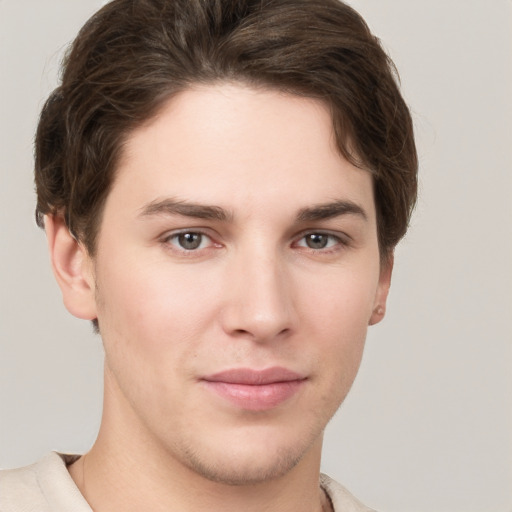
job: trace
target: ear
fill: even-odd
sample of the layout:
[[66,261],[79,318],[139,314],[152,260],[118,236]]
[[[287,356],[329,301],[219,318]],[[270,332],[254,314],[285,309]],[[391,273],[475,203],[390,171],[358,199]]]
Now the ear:
[[82,319],[91,320],[96,319],[95,285],[92,260],[83,244],[79,242],[71,235],[62,215],[45,215],[45,228],[53,272],[62,293],[64,305],[72,315]]
[[369,321],[369,325],[373,325],[379,322],[384,318],[386,309],[386,304],[390,286],[392,272],[394,261],[394,256],[392,252],[381,264],[379,280],[375,296],[374,305]]

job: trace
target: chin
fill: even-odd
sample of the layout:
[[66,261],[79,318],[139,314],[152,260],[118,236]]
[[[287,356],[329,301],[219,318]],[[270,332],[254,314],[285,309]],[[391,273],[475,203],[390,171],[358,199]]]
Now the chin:
[[298,430],[261,426],[226,428],[215,433],[213,429],[201,436],[187,437],[179,445],[174,444],[172,451],[173,458],[194,473],[210,481],[232,486],[254,485],[278,479],[287,474],[304,459],[320,459],[322,429],[315,426],[302,423],[302,428]]
[[278,453],[272,448],[262,447],[252,453],[236,453],[226,450],[224,454],[207,458],[196,452],[188,452],[187,464],[192,471],[210,481],[231,486],[238,486],[255,485],[277,479],[285,475],[297,465],[303,457],[303,450],[281,449]]

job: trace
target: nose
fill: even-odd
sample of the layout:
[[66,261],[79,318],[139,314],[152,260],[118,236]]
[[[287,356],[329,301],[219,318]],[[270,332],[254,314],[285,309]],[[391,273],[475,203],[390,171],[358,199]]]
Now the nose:
[[267,342],[288,336],[295,329],[296,317],[295,312],[293,283],[285,264],[276,252],[260,250],[251,254],[239,255],[228,271],[228,277],[227,288],[224,292],[225,299],[222,310],[221,319],[225,332],[232,336],[248,338],[258,342]]

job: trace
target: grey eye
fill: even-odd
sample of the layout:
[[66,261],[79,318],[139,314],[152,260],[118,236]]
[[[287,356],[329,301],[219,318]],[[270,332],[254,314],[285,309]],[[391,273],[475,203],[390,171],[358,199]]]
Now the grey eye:
[[307,247],[314,249],[321,249],[326,248],[328,244],[331,237],[329,235],[318,233],[312,233],[305,236],[305,240]]
[[196,249],[200,247],[203,239],[203,235],[199,233],[188,232],[190,233],[183,233],[176,235],[176,239],[180,247],[186,250],[192,250]]

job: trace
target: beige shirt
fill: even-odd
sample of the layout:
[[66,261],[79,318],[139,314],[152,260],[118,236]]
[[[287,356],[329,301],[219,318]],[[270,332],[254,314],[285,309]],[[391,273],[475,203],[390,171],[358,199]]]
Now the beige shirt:
[[[0,471],[0,512],[92,512],[90,507],[76,486],[66,467],[79,457],[75,455],[64,455],[52,452],[35,464],[23,468]],[[320,478],[320,484],[330,498],[335,512],[374,512],[362,504],[343,487],[327,476],[322,474]]]

